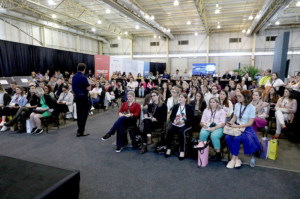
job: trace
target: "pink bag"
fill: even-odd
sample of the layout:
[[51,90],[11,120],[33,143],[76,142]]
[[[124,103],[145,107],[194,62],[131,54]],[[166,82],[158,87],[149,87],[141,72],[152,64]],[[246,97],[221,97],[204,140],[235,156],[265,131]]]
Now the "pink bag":
[[206,141],[201,141],[200,143],[199,141],[198,148],[198,168],[200,167],[204,167],[208,164],[209,148],[209,140],[208,142]]

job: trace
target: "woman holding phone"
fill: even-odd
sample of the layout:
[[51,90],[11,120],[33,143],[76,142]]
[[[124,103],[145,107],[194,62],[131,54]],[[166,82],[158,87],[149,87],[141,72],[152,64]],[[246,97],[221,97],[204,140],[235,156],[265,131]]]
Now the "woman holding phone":
[[166,137],[166,141],[167,149],[165,155],[165,157],[169,157],[171,154],[171,144],[173,140],[174,136],[174,134],[178,134],[179,142],[179,149],[180,153],[179,156],[179,160],[183,160],[185,157],[185,130],[191,127],[192,127],[194,115],[194,111],[191,105],[187,104],[187,96],[184,92],[179,95],[179,104],[174,105],[170,118],[172,122],[169,126]]
[[219,103],[219,98],[215,97],[211,97],[209,101],[209,105],[204,111],[201,121],[202,128],[199,136],[200,140],[200,142],[203,141],[207,141],[207,137],[210,135],[214,147],[216,151],[216,154],[209,159],[212,161],[219,161],[221,160],[220,147],[220,139],[223,135],[223,128],[225,124],[226,117],[226,113],[222,108]]
[[240,143],[243,142],[244,154],[246,155],[254,153],[260,150],[260,143],[256,134],[252,127],[254,121],[255,115],[255,107],[251,104],[252,98],[252,93],[248,90],[244,90],[237,94],[238,103],[236,104],[233,117],[226,125],[233,128],[245,128],[245,130],[242,134],[238,136],[234,136],[228,135],[226,137],[226,141],[230,151],[232,154],[232,159],[228,163],[226,167],[229,168],[241,167],[242,163],[238,156],[240,148]]

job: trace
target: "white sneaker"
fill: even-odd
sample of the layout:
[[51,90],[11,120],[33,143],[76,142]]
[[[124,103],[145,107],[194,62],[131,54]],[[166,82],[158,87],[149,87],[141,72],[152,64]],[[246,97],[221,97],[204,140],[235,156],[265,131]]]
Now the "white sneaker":
[[235,163],[235,167],[238,168],[236,167],[241,167],[242,163],[240,159],[237,159]]
[[8,130],[8,127],[7,126],[3,126],[1,130],[2,132]]
[[230,161],[229,161],[226,167],[231,169],[235,167],[235,162],[237,161],[232,160]]
[[0,127],[4,126],[5,122],[3,120],[0,124]]
[[95,110],[95,109],[92,105],[91,110]]

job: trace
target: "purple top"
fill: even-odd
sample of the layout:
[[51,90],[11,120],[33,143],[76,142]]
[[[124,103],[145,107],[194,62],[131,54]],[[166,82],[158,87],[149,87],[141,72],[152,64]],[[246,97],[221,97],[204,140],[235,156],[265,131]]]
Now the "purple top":
[[36,74],[36,77],[41,78],[43,78],[43,75],[41,74]]
[[225,126],[226,115],[226,113],[223,109],[217,110],[214,117],[212,117],[212,114],[211,109],[206,108],[203,113],[201,121],[202,122],[208,123],[209,122],[213,122],[217,124],[224,124]]

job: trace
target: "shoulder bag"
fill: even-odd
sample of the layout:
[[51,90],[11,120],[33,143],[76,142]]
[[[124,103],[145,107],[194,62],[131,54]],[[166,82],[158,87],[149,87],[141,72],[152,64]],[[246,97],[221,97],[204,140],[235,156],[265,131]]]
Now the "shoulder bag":
[[236,128],[230,127],[226,125],[223,130],[223,133],[228,135],[235,136],[240,136],[245,130],[245,128]]

